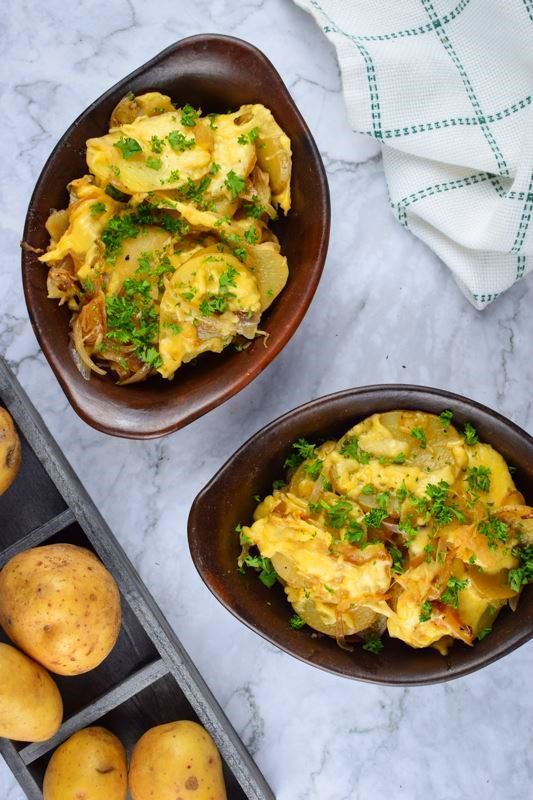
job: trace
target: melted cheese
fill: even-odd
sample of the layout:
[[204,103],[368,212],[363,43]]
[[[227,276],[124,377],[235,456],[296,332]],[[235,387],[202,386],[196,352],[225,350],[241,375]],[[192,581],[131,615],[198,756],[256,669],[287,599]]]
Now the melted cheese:
[[[260,308],[260,299],[257,284],[252,274],[238,259],[226,252],[221,252],[216,248],[203,248],[179,266],[167,283],[160,305],[160,329],[159,350],[163,362],[159,370],[163,377],[171,377],[179,366],[206,351],[221,352],[243,326],[243,320],[256,318]],[[232,283],[227,288],[229,292],[226,309],[221,313],[206,315],[202,306],[211,297],[220,295],[222,291],[220,281],[223,274],[228,274],[228,269],[233,271]],[[249,338],[255,334],[256,325]]]
[[[186,127],[181,124],[179,112],[168,112],[154,117],[140,117],[132,122],[113,129],[108,135],[87,140],[87,163],[91,172],[103,184],[112,183],[127,194],[142,193],[160,190],[164,185],[166,189],[173,189],[186,184],[187,180],[198,180],[206,175],[212,162],[209,140],[204,141],[200,133],[207,130],[203,121],[198,121],[194,127]],[[194,140],[194,147],[181,151],[172,149],[167,136],[175,131],[185,137],[187,141]],[[135,152],[126,159],[116,144],[124,138],[132,138],[141,146],[141,152]],[[161,153],[154,153],[151,144],[152,137],[157,137],[164,142]],[[160,167],[156,169],[149,166],[160,163]]]
[[[106,224],[117,212],[122,206],[111,198],[100,188],[94,184],[90,176],[86,176],[72,182],[69,187],[71,192],[72,200],[68,210],[69,214],[69,223],[67,229],[58,242],[38,259],[44,263],[53,264],[61,261],[67,256],[71,256],[76,272],[81,279],[89,276],[96,261],[101,257],[101,248],[98,241]],[[94,207],[97,203],[102,204],[104,208],[103,212],[94,213]]]

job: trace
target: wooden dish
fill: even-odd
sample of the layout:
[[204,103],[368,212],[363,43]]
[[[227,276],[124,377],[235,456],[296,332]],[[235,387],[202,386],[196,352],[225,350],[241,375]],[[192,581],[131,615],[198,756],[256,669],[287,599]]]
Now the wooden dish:
[[349,390],[321,398],[293,410],[266,426],[245,443],[229,460],[195,499],[188,522],[189,546],[195,566],[209,589],[230,612],[252,629],[286,652],[312,665],[349,678],[390,685],[419,685],[436,683],[465,675],[489,664],[520,646],[533,637],[533,586],[525,587],[515,613],[506,608],[498,616],[491,634],[471,647],[455,642],[446,658],[433,649],[414,649],[397,639],[384,637],[385,649],[377,656],[356,646],[352,653],[341,649],[333,639],[313,632],[307,627],[299,631],[292,630],[288,621],[292,611],[280,584],[267,589],[251,570],[240,575],[236,563],[240,551],[239,538],[234,532],[236,524],[250,522],[256,505],[255,495],[264,496],[270,492],[273,480],[284,477],[283,464],[293,442],[302,436],[311,441],[338,437],[359,421],[373,413],[396,409],[415,409],[437,414],[450,408],[459,427],[469,420],[476,428],[481,440],[494,446],[517,470],[514,477],[527,502],[533,505],[533,438],[527,433],[499,414],[469,399],[440,390],[413,386],[387,385]]
[[67,182],[86,173],[85,143],[88,138],[105,134],[112,109],[129,90],[137,94],[158,89],[178,103],[189,102],[207,111],[222,112],[246,103],[261,102],[268,106],[291,139],[293,152],[292,211],[273,226],[289,262],[290,278],[283,292],[261,320],[261,328],[270,334],[266,348],[263,339],[255,341],[246,351],[238,353],[231,346],[221,355],[205,354],[195,364],[182,366],[172,381],[158,378],[126,387],[117,386],[112,377],[93,374],[88,382],[82,378],[68,350],[70,311],[47,298],[46,268],[29,248],[22,249],[22,272],[26,303],[38,341],[73,409],[89,424],[105,433],[128,438],[159,437],[181,428],[240,391],[272,361],[295,332],[315,292],[326,257],[330,223],[329,192],[324,168],[314,140],[275,68],[259,50],[239,39],[217,35],[202,35],[180,40],[118,83],[87,108],[62,137],[44,167],[31,198],[24,231],[24,241],[34,248],[46,248],[49,238],[44,226],[51,208],[67,207]]
[[[117,735],[129,751],[146,730],[153,726],[180,719],[197,720],[209,730],[221,753],[228,800],[275,800],[271,790],[196,668],[68,463],[14,376],[0,357],[0,407],[6,407],[14,419],[22,444],[21,469],[10,488],[0,498],[0,568],[17,553],[43,544],[70,543],[93,550],[113,575],[121,592],[122,624],[118,641],[108,657],[93,671],[74,677],[53,676],[60,690],[64,705],[64,721],[57,734],[47,741],[29,744],[0,738],[0,752],[13,772],[29,800],[42,800],[42,782],[47,765],[54,749],[77,730],[95,724],[104,726]],[[0,642],[9,641],[0,630]]]

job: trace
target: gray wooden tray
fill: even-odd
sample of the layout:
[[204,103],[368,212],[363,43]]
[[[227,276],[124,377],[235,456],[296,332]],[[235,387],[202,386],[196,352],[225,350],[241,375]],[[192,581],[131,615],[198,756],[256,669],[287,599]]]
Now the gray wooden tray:
[[[30,800],[42,800],[42,781],[47,764],[54,749],[77,729],[100,723],[117,734],[128,750],[149,727],[177,719],[198,720],[211,734],[221,753],[229,800],[275,800],[273,793],[219,705],[49,432],[12,372],[0,356],[0,405],[6,406],[14,419],[22,442],[22,467],[10,489],[0,499],[0,568],[16,553],[46,542],[67,542],[91,548],[115,577],[121,592],[123,618],[120,636],[110,656],[96,669],[82,676],[70,677],[54,676],[62,694],[65,708],[64,722],[55,737],[43,743],[27,744],[0,738],[0,751]],[[0,641],[8,641],[1,631]]]

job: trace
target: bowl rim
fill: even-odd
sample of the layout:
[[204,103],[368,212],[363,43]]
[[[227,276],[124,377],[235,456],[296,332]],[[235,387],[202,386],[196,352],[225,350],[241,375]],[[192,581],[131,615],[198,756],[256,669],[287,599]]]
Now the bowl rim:
[[[219,391],[209,401],[180,415],[176,422],[165,424],[157,421],[157,410],[152,424],[148,424],[146,411],[142,422],[125,430],[118,425],[92,416],[88,403],[82,399],[63,371],[61,353],[50,343],[45,331],[41,331],[34,317],[30,277],[31,273],[30,254],[26,248],[21,247],[21,272],[24,296],[30,322],[40,348],[74,411],[83,421],[100,432],[126,439],[146,439],[162,437],[179,430],[225,402],[245,388],[274,360],[296,332],[314,297],[324,269],[329,243],[331,224],[331,205],[329,187],[326,171],[319,149],[309,128],[282,77],[271,61],[259,48],[247,41],[234,36],[212,33],[202,33],[177,40],[140,66],[115,83],[87,106],[76,118],[59,138],[45,162],[36,181],[28,204],[23,231],[23,242],[28,242],[31,232],[34,208],[42,183],[48,179],[57,155],[78,125],[93,113],[95,109],[119,90],[126,91],[127,85],[136,78],[165,60],[175,52],[191,45],[230,44],[237,46],[263,64],[273,77],[301,128],[305,140],[311,151],[311,158],[316,168],[317,190],[323,201],[324,213],[319,242],[313,261],[313,269],[308,274],[309,279],[301,292],[299,302],[293,309],[279,338],[271,343],[264,356],[258,357],[252,368],[244,363],[239,377],[231,384],[221,382]],[[105,399],[110,408],[117,405],[111,400]],[[173,404],[178,407],[175,398]]]
[[[201,527],[202,505],[221,478],[231,470],[234,461],[264,436],[269,436],[283,423],[335,402],[367,395],[371,403],[372,396],[387,394],[393,399],[398,393],[405,395],[422,393],[431,398],[462,403],[507,427],[510,431],[521,438],[533,449],[533,437],[521,427],[498,412],[479,402],[462,395],[438,388],[412,384],[372,384],[340,391],[321,396],[289,410],[268,423],[253,434],[223,463],[210,480],[199,492],[191,505],[187,526],[189,550],[194,565],[204,584],[219,602],[237,619],[247,627],[280,650],[308,665],[341,678],[385,686],[419,686],[432,685],[460,678],[486,667],[517,649],[524,644],[533,639],[533,628],[524,630],[483,656],[473,656],[471,660],[462,666],[452,667],[433,676],[420,674],[383,679],[360,669],[348,674],[326,665],[314,662],[309,658],[295,652],[272,636],[258,625],[246,619],[220,594],[206,576],[202,568],[197,545],[201,538]],[[402,408],[410,407],[402,402]],[[369,415],[376,412],[369,410]]]

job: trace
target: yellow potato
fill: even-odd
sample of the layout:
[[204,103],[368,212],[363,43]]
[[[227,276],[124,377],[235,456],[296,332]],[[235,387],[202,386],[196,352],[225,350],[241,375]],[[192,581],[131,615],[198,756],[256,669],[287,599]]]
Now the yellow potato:
[[121,613],[119,592],[113,577],[93,553],[83,548],[68,544],[54,544],[31,549],[12,558],[0,572],[0,624],[12,641],[29,655],[53,672],[64,675],[77,675],[95,668],[105,659],[115,644],[120,628]]
[[54,753],[49,763],[44,777],[43,792],[43,800],[125,800],[127,793],[127,766],[125,750],[118,738],[102,727],[90,727],[77,732],[62,744]]
[[221,761],[217,748],[209,735],[201,725],[190,721],[178,721],[152,728],[143,735],[134,748],[130,762],[129,783],[132,800],[227,800],[223,778]]
[[7,491],[17,474],[20,467],[21,459],[21,447],[19,438],[12,419],[8,412],[4,409],[0,407],[0,495]]
[[31,742],[44,741],[54,735],[60,727],[63,716],[63,706],[61,696],[56,685],[44,668],[8,644],[0,643],[0,736],[20,741]]

